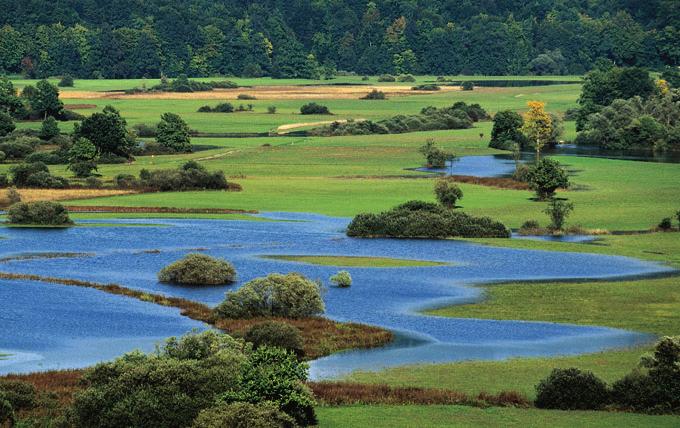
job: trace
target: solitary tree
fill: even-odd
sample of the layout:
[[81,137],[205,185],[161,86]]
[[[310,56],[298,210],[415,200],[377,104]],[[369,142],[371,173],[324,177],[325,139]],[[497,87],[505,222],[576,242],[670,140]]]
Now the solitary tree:
[[57,87],[51,84],[46,80],[42,80],[37,83],[36,88],[35,96],[31,101],[31,106],[35,113],[39,114],[45,118],[48,116],[56,116],[60,115],[63,109],[63,103],[59,98],[59,91]]
[[526,139],[521,131],[523,124],[522,116],[513,111],[505,110],[494,114],[492,131],[491,136],[490,147],[507,150],[512,149],[514,145],[524,146]]
[[119,112],[114,108],[110,106],[106,106],[101,113],[95,113],[83,120],[81,124],[75,126],[74,131],[75,138],[85,138],[91,142],[96,148],[98,154],[109,153],[121,156],[127,157],[135,143],[134,138],[126,131],[126,121],[121,117]]
[[553,197],[557,188],[565,188],[569,186],[569,181],[567,172],[561,166],[559,162],[551,159],[542,159],[528,172],[528,181],[532,189],[536,191],[537,196],[541,201]]
[[165,113],[161,116],[161,120],[157,128],[156,139],[159,144],[175,152],[191,152],[190,131],[188,124],[178,115],[173,113]]
[[451,178],[444,178],[437,180],[434,189],[436,197],[440,204],[450,209],[455,208],[457,201],[463,197],[463,192]]
[[536,153],[536,160],[540,161],[540,151],[550,140],[552,133],[552,117],[544,111],[545,103],[538,101],[528,101],[529,111],[524,114],[524,123],[521,129],[524,134],[531,143],[535,145]]

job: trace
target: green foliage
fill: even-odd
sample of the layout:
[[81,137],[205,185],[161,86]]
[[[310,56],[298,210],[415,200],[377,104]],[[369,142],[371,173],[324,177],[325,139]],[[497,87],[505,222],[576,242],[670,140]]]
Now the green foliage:
[[428,139],[424,145],[419,148],[419,152],[425,157],[426,163],[427,168],[442,168],[446,167],[446,161],[451,161],[456,157],[453,153],[445,151],[436,146],[433,139]]
[[441,89],[438,85],[434,84],[422,84],[413,87],[410,89],[417,91],[438,91]]
[[528,181],[531,187],[536,193],[538,198],[542,200],[553,197],[557,188],[567,188],[569,185],[569,179],[566,170],[562,167],[558,161],[551,159],[542,159],[530,169],[528,176]]
[[333,114],[329,110],[327,106],[320,105],[314,102],[311,102],[300,107],[300,113],[304,115],[328,115]]
[[285,322],[273,321],[267,321],[254,325],[247,331],[243,337],[247,342],[252,343],[254,349],[258,349],[263,346],[276,347],[281,348],[294,353],[299,358],[304,357],[304,342],[299,329]]
[[203,106],[198,109],[198,112],[211,113],[231,113],[235,110],[232,104],[227,102],[217,104],[214,108],[207,105]]
[[277,405],[267,401],[256,404],[237,402],[229,404],[224,403],[201,411],[193,423],[192,428],[215,428],[236,427],[259,428],[292,428],[296,425],[294,420],[284,412],[280,411]]
[[527,145],[527,139],[521,131],[523,124],[523,117],[516,112],[508,110],[496,112],[493,119],[493,125],[489,147],[505,150],[512,150],[516,144],[521,148]]
[[67,211],[64,206],[57,202],[45,201],[39,201],[37,202],[20,202],[13,205],[9,208],[7,216],[9,223],[14,224],[43,225],[69,225],[73,223],[70,219]]
[[209,331],[204,333],[190,335],[179,340],[173,338],[155,354],[146,355],[139,352],[130,353],[111,362],[101,363],[87,370],[83,377],[87,388],[77,393],[70,413],[72,425],[76,427],[161,427],[177,428],[190,426],[200,411],[213,406],[219,395],[236,389],[245,358],[243,345],[224,335]]
[[55,118],[51,116],[49,116],[44,119],[42,123],[40,132],[39,137],[44,140],[49,140],[59,135],[60,135],[60,130],[57,122]]
[[0,111],[0,137],[10,134],[16,127],[13,118],[8,114],[4,112]]
[[96,146],[85,138],[78,138],[71,146],[68,151],[68,157],[69,163],[68,168],[73,172],[76,177],[87,177],[91,175],[93,171],[97,170],[97,165],[98,155]]
[[567,217],[573,211],[574,207],[573,203],[561,200],[555,199],[551,199],[547,207],[545,208],[544,213],[550,217],[551,221],[550,229],[554,231],[562,230]]
[[210,172],[203,166],[194,161],[189,161],[177,169],[165,169],[149,171],[145,169],[140,171],[140,178],[138,182],[128,180],[130,185],[161,191],[180,191],[208,189],[215,190],[224,190],[229,188],[228,184],[223,172],[221,171]]
[[62,77],[57,86],[60,87],[73,87],[74,85],[74,81],[73,77],[69,74],[67,74]]
[[277,108],[276,106],[268,106],[267,109],[268,114],[276,114]]
[[14,410],[23,410],[30,409],[36,406],[37,402],[37,392],[35,387],[32,383],[16,380],[0,380],[0,394],[4,395],[4,399],[8,401]]
[[239,402],[256,403],[264,401],[275,403],[281,410],[293,418],[298,425],[303,426],[316,425],[317,420],[314,410],[315,401],[311,392],[303,383],[307,378],[308,364],[298,361],[295,355],[280,348],[263,346],[254,351],[248,358],[243,368],[238,387],[235,391],[223,394],[221,398],[227,403]]
[[668,231],[672,229],[672,221],[670,217],[667,217],[662,219],[658,226],[659,229],[664,231]]
[[583,372],[575,367],[566,369],[554,369],[549,376],[537,385],[535,405],[540,408],[568,410],[595,410],[600,409],[610,402],[609,392],[606,384],[591,372]]
[[385,93],[376,89],[373,89],[373,90],[364,96],[359,99],[370,100],[383,100],[387,99]]
[[436,181],[434,189],[435,196],[440,204],[447,208],[451,209],[455,208],[457,201],[463,198],[463,192],[454,181],[452,178],[441,178]]
[[191,152],[192,149],[190,137],[190,130],[188,125],[179,115],[172,113],[165,113],[161,116],[161,120],[157,127],[156,140],[160,145],[173,151],[178,153],[183,152]]
[[36,162],[34,163],[26,163],[14,165],[10,168],[10,172],[12,175],[12,184],[19,187],[32,187],[55,188],[63,188],[68,185],[68,181],[61,177],[51,175],[47,166],[41,162]]
[[101,155],[107,153],[124,157],[128,157],[135,144],[133,136],[127,132],[125,120],[116,109],[110,106],[106,106],[101,113],[97,112],[82,121],[80,125],[74,125],[74,138],[84,138],[90,141],[97,148],[97,152]]
[[653,354],[642,358],[641,364],[647,372],[634,371],[612,385],[612,394],[614,403],[619,406],[639,412],[660,413],[677,413],[680,409],[680,337],[664,337],[656,344]]
[[393,76],[389,74],[383,74],[379,76],[378,75],[377,81],[380,82],[395,82],[396,80],[397,79]]
[[463,81],[461,85],[461,89],[464,91],[470,91],[474,90],[474,83],[471,81]]
[[299,318],[314,316],[323,313],[325,308],[321,295],[321,285],[296,273],[288,274],[271,274],[266,277],[257,278],[248,282],[236,291],[228,292],[224,301],[215,308],[216,315],[221,318],[248,318],[272,316]]
[[18,136],[20,137],[9,137],[0,143],[0,150],[5,154],[7,159],[20,159],[25,158],[36,150],[36,149],[41,140],[31,137]]
[[3,426],[6,424],[9,424],[9,426],[13,426],[15,421],[15,414],[11,404],[5,397],[4,393],[0,391],[0,425]]
[[352,277],[348,271],[343,270],[336,273],[335,275],[331,276],[330,281],[338,287],[343,288],[349,288],[352,284]]
[[527,67],[530,73],[536,75],[558,75],[565,74],[566,70],[566,60],[559,48],[552,51],[547,51],[538,55],[528,63]]
[[436,204],[418,201],[411,201],[379,214],[362,213],[354,217],[347,229],[347,235],[353,237],[383,237],[406,238],[434,238],[469,237],[483,237],[506,238],[510,237],[510,232],[502,223],[494,221],[486,217],[473,217],[461,212],[448,209]]
[[39,117],[45,118],[49,116],[59,117],[63,110],[63,103],[59,98],[59,92],[58,88],[50,83],[46,80],[40,80],[36,85],[36,89],[27,100],[29,104],[32,112]]
[[202,254],[189,254],[182,259],[176,261],[165,267],[158,273],[158,278],[160,282],[186,285],[221,285],[234,283],[236,278],[236,272],[232,264],[227,261],[222,259],[218,259]]

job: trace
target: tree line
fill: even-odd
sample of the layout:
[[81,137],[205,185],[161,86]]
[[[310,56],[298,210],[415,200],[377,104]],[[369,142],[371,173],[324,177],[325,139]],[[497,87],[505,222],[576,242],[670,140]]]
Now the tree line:
[[618,65],[658,68],[680,64],[680,13],[675,0],[651,0],[643,2],[624,0],[538,0],[528,4],[519,0],[457,1],[432,0],[380,1],[336,0],[327,2],[267,0],[257,2],[229,0],[115,0],[25,1],[0,0],[0,72],[39,77],[67,74],[82,78],[122,78],[188,75],[192,76],[225,75],[319,78],[330,77],[341,71],[369,74],[391,73],[466,74],[580,74],[590,70],[598,59],[607,59]]

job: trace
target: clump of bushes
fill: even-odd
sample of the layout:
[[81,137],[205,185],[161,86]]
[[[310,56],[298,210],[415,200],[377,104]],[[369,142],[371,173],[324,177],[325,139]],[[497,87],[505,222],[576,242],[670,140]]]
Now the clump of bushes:
[[8,401],[12,408],[17,411],[34,408],[37,404],[37,392],[35,386],[31,383],[18,380],[0,380],[0,395],[3,395],[5,400]]
[[265,322],[257,324],[250,328],[242,338],[248,342],[253,344],[253,348],[257,349],[263,346],[278,347],[294,353],[294,354],[300,358],[304,356],[304,342],[300,330],[288,323],[277,321],[265,321]]
[[446,167],[446,161],[453,160],[456,156],[451,152],[445,151],[435,145],[434,139],[428,139],[424,145],[419,148],[419,152],[425,157],[426,163],[426,167],[431,168],[442,168]]
[[20,136],[22,135],[15,136],[13,135],[0,139],[0,149],[5,155],[5,159],[16,160],[25,158],[34,152],[41,143],[41,140],[35,137],[29,136]]
[[296,425],[295,420],[282,411],[273,403],[269,402],[265,402],[254,404],[243,402],[235,402],[230,404],[224,403],[218,405],[201,411],[191,426],[191,428],[212,428],[235,427],[278,428],[292,428]]
[[438,91],[441,89],[438,85],[434,84],[422,84],[412,87],[411,89],[415,91]]
[[234,112],[234,108],[232,104],[227,102],[223,102],[225,103],[220,103],[213,107],[206,105],[203,106],[198,109],[198,112],[211,113],[230,113]]
[[657,228],[662,231],[668,231],[672,230],[672,222],[670,217],[667,217],[662,219],[660,223],[658,224]]
[[463,83],[462,81],[461,89],[464,91],[470,91],[474,90],[474,83],[471,81],[464,81]]
[[174,262],[162,269],[158,274],[158,278],[160,282],[186,285],[221,285],[234,283],[236,279],[236,272],[234,266],[226,260],[214,258],[203,254],[189,254],[182,259]]
[[239,94],[237,97],[238,100],[255,100],[258,99],[254,96],[247,94]]
[[223,171],[210,172],[203,166],[194,161],[189,161],[177,169],[164,169],[151,171],[144,169],[140,171],[139,180],[127,174],[116,175],[115,182],[119,187],[126,188],[130,188],[139,187],[159,191],[176,191],[199,190],[225,190],[230,188]]
[[609,392],[606,384],[590,372],[584,372],[575,368],[554,369],[548,377],[540,382],[536,388],[537,396],[534,404],[540,408],[545,408],[567,410],[595,410],[603,408],[610,401]]
[[438,202],[443,206],[450,209],[455,208],[457,201],[463,198],[463,192],[450,176],[449,178],[444,178],[438,179],[436,183],[435,182],[434,192]]
[[419,115],[400,115],[380,121],[349,121],[345,123],[335,122],[329,125],[310,131],[312,135],[330,136],[351,135],[386,134],[448,129],[464,129],[472,127],[474,122],[488,118],[487,112],[478,104],[467,105],[463,102],[458,102],[449,107],[439,108],[430,106],[422,109]]
[[336,273],[335,275],[331,276],[330,281],[338,287],[343,288],[349,288],[352,284],[352,277],[348,271],[343,270]]
[[277,108],[276,106],[268,106],[267,109],[267,113],[270,114],[276,114]]
[[319,283],[310,280],[298,273],[290,273],[288,274],[271,274],[266,277],[257,278],[246,283],[239,290],[228,292],[224,301],[216,307],[215,312],[218,318],[247,318],[276,316],[294,318],[300,318],[318,315],[324,312],[325,308],[321,295],[321,287]]
[[74,80],[72,76],[68,74],[65,74],[60,80],[57,85],[59,87],[73,87],[74,85]]
[[331,113],[327,106],[321,105],[314,102],[303,105],[300,109],[300,113],[304,115],[330,115]]
[[138,137],[145,138],[152,138],[156,136],[157,130],[157,125],[153,124],[151,125],[143,123],[135,124],[132,128],[135,133]]
[[201,82],[189,79],[186,75],[180,75],[171,81],[163,77],[160,84],[154,86],[149,89],[136,87],[126,91],[127,94],[131,94],[147,92],[182,92],[187,93],[191,92],[210,91],[214,89],[229,89],[238,88],[237,84],[231,81],[225,80],[221,81]]
[[12,184],[19,187],[50,188],[64,188],[68,186],[68,181],[61,177],[51,175],[47,166],[41,162],[35,162],[33,163],[26,163],[14,165],[9,170],[12,175]]
[[60,203],[48,201],[40,201],[36,202],[20,202],[13,205],[9,208],[7,217],[10,224],[39,225],[68,225],[73,224],[65,207]]
[[395,82],[396,80],[397,79],[393,76],[389,74],[383,74],[379,76],[378,75],[377,81],[380,82]]
[[365,213],[356,215],[349,225],[347,231],[348,236],[357,237],[432,238],[473,237],[483,237],[506,238],[510,237],[510,231],[506,226],[487,217],[474,217],[458,211],[451,210],[437,204],[419,201],[411,201],[379,214]]
[[416,80],[414,76],[410,74],[402,74],[398,76],[397,76],[396,80],[399,82],[415,82]]
[[385,100],[386,96],[384,92],[374,89],[373,90],[364,96],[359,99],[368,100]]

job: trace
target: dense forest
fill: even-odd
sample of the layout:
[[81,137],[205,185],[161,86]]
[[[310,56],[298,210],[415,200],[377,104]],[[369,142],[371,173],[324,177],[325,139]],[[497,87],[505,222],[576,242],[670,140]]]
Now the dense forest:
[[680,8],[677,0],[459,0],[263,0],[259,1],[215,0],[0,0],[0,73],[22,73],[33,78],[67,74],[84,78],[119,78],[187,74],[191,76],[224,75],[320,78],[344,71],[365,74],[393,73],[464,74],[580,74],[590,69],[602,57],[620,65],[633,65],[654,68],[680,64]]

